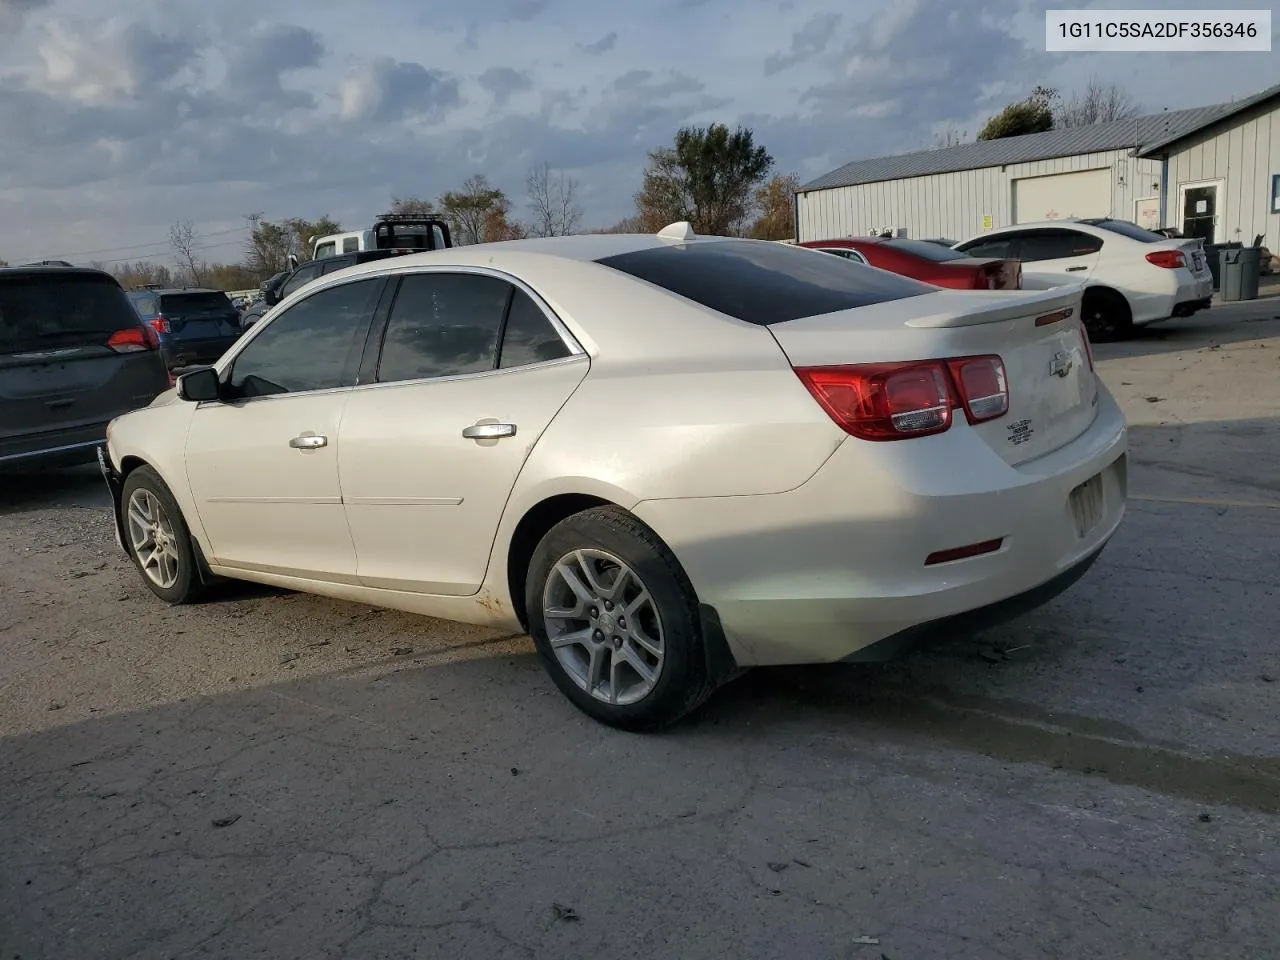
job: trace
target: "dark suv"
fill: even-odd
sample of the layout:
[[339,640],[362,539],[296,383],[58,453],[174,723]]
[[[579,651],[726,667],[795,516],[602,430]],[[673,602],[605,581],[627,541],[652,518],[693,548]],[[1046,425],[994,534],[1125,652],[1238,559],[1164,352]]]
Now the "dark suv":
[[149,289],[131,292],[128,296],[144,321],[157,332],[162,356],[170,370],[189,365],[213,363],[237,340],[241,332],[240,313],[224,292],[215,290],[186,288],[182,289]]
[[320,277],[351,266],[402,255],[411,251],[391,249],[381,249],[340,254],[306,262],[291,271],[286,271],[272,277],[261,285],[262,297],[245,311],[241,319],[242,329],[247,329],[259,320],[270,309],[306,284]]
[[155,331],[142,322],[115,278],[99,270],[58,266],[0,268],[0,469],[31,466],[58,466],[93,461],[110,419],[146,405],[170,386]]

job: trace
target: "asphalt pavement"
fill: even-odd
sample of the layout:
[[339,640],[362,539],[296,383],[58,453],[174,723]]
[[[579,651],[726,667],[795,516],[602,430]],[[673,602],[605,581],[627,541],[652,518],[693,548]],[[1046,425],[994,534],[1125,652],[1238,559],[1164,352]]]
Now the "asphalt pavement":
[[1256,301],[1161,327],[1129,343],[1095,347],[1099,368],[1131,419],[1130,508],[1120,531],[1091,573],[1054,603],[1007,626],[887,665],[756,670],[723,690],[689,723],[658,737],[621,734],[587,721],[556,692],[534,659],[528,639],[248,586],[206,605],[170,610],[156,603],[112,543],[94,470],[0,484],[0,897],[0,960],[144,958],[645,958],[649,960],[1104,958],[1280,958],[1280,602],[1280,301]]

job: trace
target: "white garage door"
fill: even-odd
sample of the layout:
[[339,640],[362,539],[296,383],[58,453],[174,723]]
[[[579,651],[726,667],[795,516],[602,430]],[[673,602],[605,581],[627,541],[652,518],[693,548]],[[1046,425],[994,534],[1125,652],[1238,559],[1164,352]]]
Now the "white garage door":
[[1112,215],[1112,172],[1107,168],[1014,180],[1014,223],[1022,223],[1067,217],[1107,217]]

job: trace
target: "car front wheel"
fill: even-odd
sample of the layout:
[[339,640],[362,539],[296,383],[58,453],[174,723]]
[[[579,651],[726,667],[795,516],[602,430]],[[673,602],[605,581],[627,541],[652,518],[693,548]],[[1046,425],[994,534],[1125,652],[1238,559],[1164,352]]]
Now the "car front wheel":
[[125,480],[121,494],[126,546],[145,583],[155,595],[171,604],[184,604],[198,600],[204,591],[190,534],[177,504],[167,486],[152,468],[144,466],[131,471]]
[[697,707],[711,693],[696,594],[675,557],[657,535],[621,508],[603,507],[580,512],[560,522],[546,534],[534,554],[526,584],[526,603],[532,636],[541,659],[560,690],[583,712],[608,725],[635,731],[654,730],[673,724]]

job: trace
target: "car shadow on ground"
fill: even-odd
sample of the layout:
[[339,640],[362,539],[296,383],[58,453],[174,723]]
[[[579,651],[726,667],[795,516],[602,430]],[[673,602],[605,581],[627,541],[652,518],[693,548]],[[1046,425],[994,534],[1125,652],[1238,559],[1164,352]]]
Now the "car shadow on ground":
[[1130,339],[1116,342],[1093,344],[1093,351],[1097,360],[1105,360],[1164,354],[1259,341],[1280,335],[1280,296],[1271,300],[1213,305],[1210,309],[1187,318],[1173,319],[1136,329]]
[[0,515],[20,513],[69,506],[110,509],[110,496],[96,464],[73,467],[41,471],[33,470],[0,472]]

